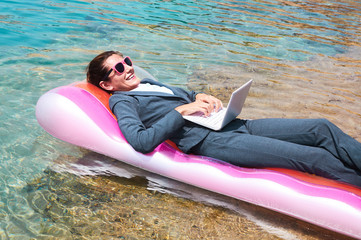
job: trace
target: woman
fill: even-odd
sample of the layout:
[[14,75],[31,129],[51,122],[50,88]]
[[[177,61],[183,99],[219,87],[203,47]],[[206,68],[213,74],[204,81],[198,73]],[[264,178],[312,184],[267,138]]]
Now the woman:
[[113,51],[107,51],[94,58],[87,67],[87,81],[113,94],[109,101],[110,107],[117,118],[120,129],[128,142],[136,150],[143,153],[152,152],[159,144],[168,139],[172,140],[183,152],[197,154],[220,159],[238,166],[255,168],[274,167],[293,169],[306,172],[352,184],[361,187],[361,144],[343,132],[330,122],[324,119],[286,119],[234,120],[220,131],[214,131],[184,120],[182,116],[200,112],[207,116],[213,111],[218,111],[222,106],[221,101],[214,97],[203,93],[197,93],[170,86],[148,79],[141,80],[135,75],[133,66],[129,57],[124,57],[121,53]]

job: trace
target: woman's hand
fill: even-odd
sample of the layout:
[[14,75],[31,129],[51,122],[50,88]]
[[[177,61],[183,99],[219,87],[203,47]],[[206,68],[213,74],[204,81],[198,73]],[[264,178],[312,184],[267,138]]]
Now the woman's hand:
[[222,102],[218,99],[210,95],[204,94],[205,93],[200,93],[196,95],[196,102],[198,101],[203,102],[209,104],[211,108],[211,112],[215,111],[218,112],[219,110],[219,109],[223,108]]
[[196,99],[195,102],[179,106],[180,107],[175,108],[180,114],[184,116],[186,115],[190,115],[198,112],[203,114],[204,116],[208,116],[214,111],[218,111],[221,107],[222,109],[222,102],[218,99],[212,96],[206,94],[200,93],[196,95]]

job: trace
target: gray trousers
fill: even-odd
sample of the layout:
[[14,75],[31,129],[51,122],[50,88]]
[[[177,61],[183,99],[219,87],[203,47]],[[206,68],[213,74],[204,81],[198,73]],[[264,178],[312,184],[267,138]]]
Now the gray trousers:
[[275,119],[243,120],[237,119],[218,132],[212,132],[199,144],[192,149],[193,153],[220,159],[235,165],[243,167],[258,168],[273,167],[291,169],[297,170],[352,184],[361,187],[361,143],[350,137],[329,121],[324,119]]

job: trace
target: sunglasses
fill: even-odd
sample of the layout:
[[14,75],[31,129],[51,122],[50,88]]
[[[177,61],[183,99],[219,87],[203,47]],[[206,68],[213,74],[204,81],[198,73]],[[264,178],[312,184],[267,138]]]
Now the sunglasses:
[[128,65],[128,66],[132,66],[133,65],[131,60],[130,57],[126,56],[122,61],[115,64],[107,73],[104,77],[103,80],[104,81],[108,78],[110,74],[113,70],[117,72],[118,74],[122,74],[125,70],[125,68],[124,63]]

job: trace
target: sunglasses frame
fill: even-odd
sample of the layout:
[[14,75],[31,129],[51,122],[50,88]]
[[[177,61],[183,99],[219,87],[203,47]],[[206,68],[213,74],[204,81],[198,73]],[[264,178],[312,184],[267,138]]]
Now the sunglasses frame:
[[[124,73],[125,69],[124,63],[125,64],[129,66],[133,66],[133,64],[131,58],[129,56],[125,56],[122,61],[119,62],[114,65],[107,73],[103,78],[102,81],[104,81],[108,78],[110,74],[113,70],[117,72],[119,74],[120,74]],[[116,69],[116,67],[118,64],[122,64],[123,68],[123,71],[121,72]],[[129,59],[130,63],[130,65],[124,60]]]

